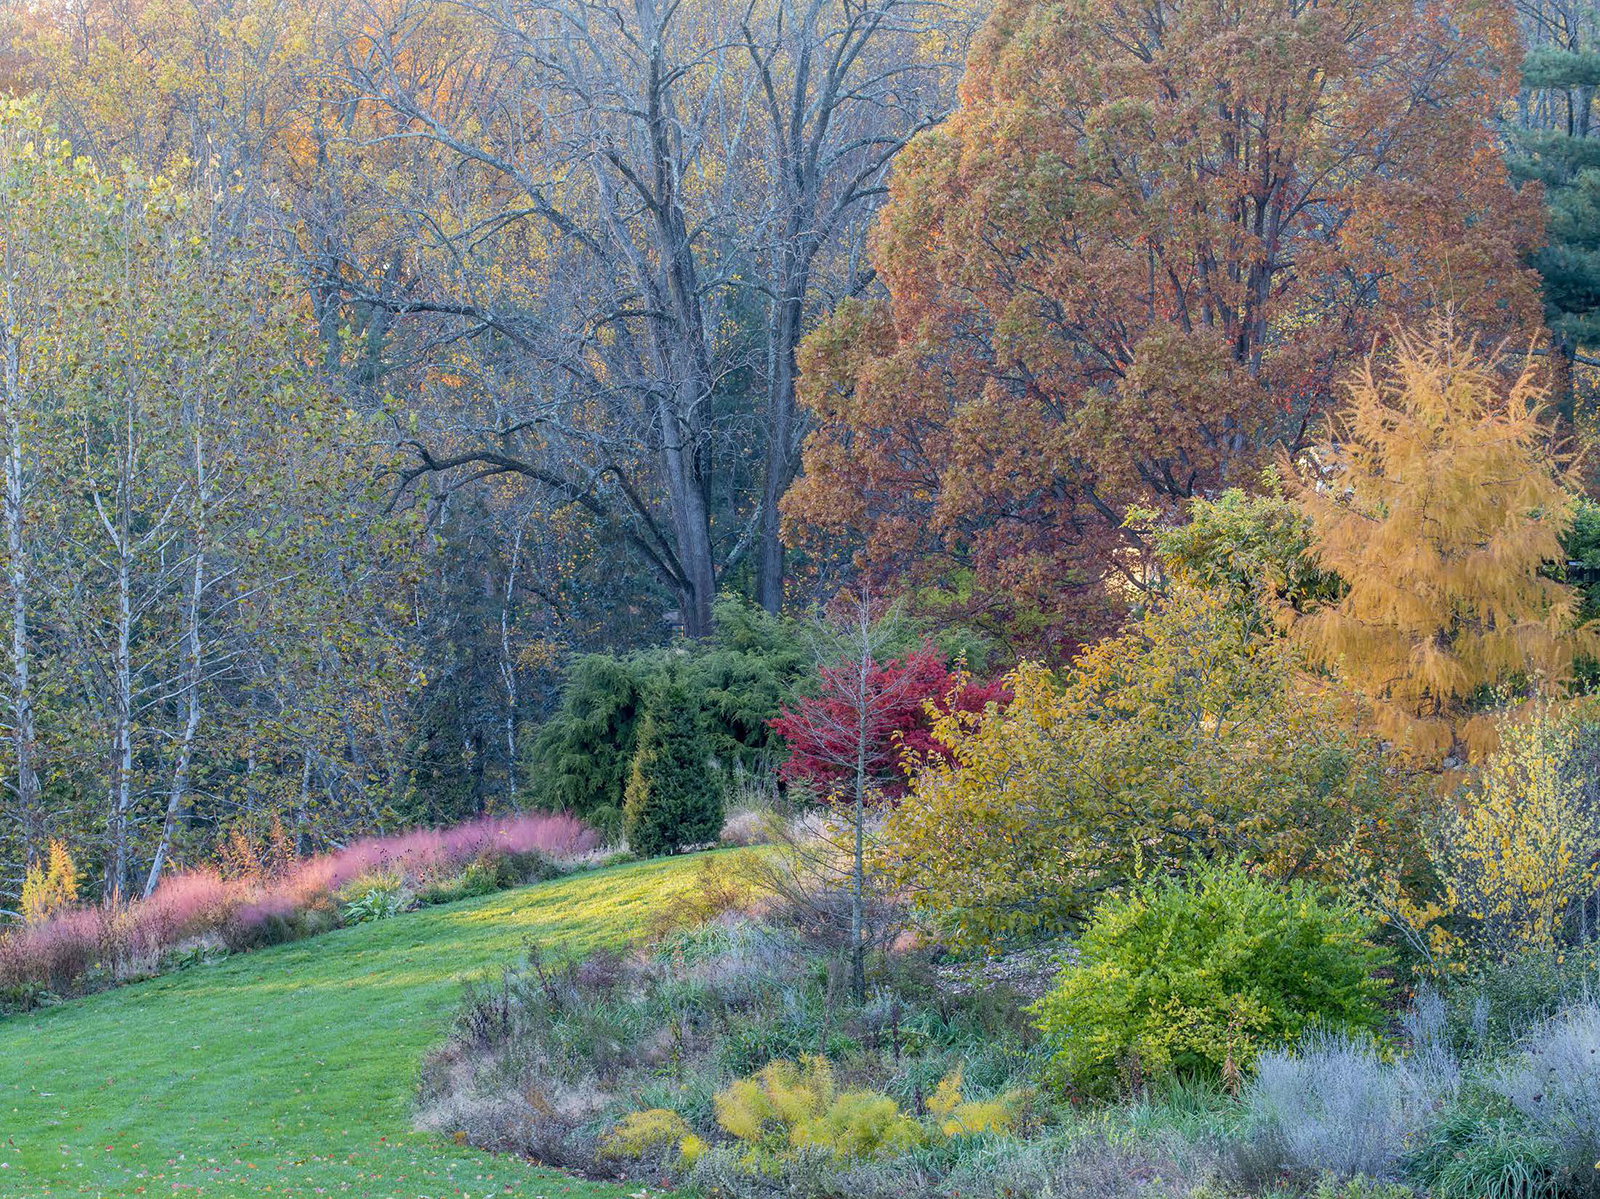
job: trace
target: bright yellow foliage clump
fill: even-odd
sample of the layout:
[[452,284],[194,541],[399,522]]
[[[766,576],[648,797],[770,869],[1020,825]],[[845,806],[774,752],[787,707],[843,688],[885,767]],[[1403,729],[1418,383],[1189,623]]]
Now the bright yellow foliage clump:
[[1444,890],[1445,910],[1472,929],[1465,938],[1476,952],[1505,959],[1523,953],[1557,953],[1567,916],[1600,886],[1600,817],[1577,770],[1578,726],[1539,702],[1521,719],[1507,720],[1500,734],[1500,748],[1485,762],[1478,778],[1443,815],[1435,857]]
[[1571,923],[1600,885],[1600,803],[1590,793],[1581,740],[1590,733],[1585,714],[1539,699],[1502,719],[1497,748],[1443,806],[1423,843],[1436,887],[1420,894],[1403,884],[1399,872],[1371,859],[1354,861],[1351,874],[1360,876],[1367,901],[1437,973],[1453,973],[1531,955],[1560,956],[1570,941]]
[[746,1164],[757,1166],[783,1158],[806,1146],[821,1147],[840,1160],[903,1151],[921,1142],[923,1135],[920,1123],[902,1111],[891,1097],[862,1089],[836,1093],[830,1063],[820,1056],[807,1056],[798,1062],[774,1061],[750,1078],[736,1081],[713,1098],[717,1119],[724,1131],[750,1146]]
[[[904,1110],[889,1094],[863,1089],[836,1091],[831,1064],[821,1056],[804,1056],[799,1061],[775,1060],[750,1077],[737,1080],[714,1096],[715,1117],[721,1129],[742,1144],[739,1167],[751,1172],[774,1173],[803,1152],[817,1149],[842,1162],[904,1153],[942,1137],[1013,1132],[1030,1092],[1017,1089],[986,1100],[966,1100],[962,1094],[962,1070],[958,1067],[943,1079],[928,1102],[928,1119],[922,1121]],[[600,1157],[643,1157],[676,1147],[676,1166],[687,1171],[710,1147],[676,1112],[657,1108],[632,1113],[619,1122],[601,1145]]]
[[962,1093],[962,1068],[958,1067],[943,1078],[926,1104],[929,1113],[937,1121],[939,1130],[946,1137],[987,1133],[1003,1134],[1013,1131],[1017,1123],[1019,1110],[1027,1095],[1023,1090],[1014,1090],[987,1100],[965,1100]]
[[1543,392],[1530,365],[1507,387],[1495,356],[1482,354],[1442,319],[1421,335],[1401,334],[1380,375],[1372,358],[1352,380],[1348,403],[1331,433],[1333,449],[1317,471],[1302,479],[1298,497],[1311,522],[1319,563],[1343,579],[1345,593],[1296,622],[1295,637],[1311,659],[1370,702],[1383,733],[1422,765],[1452,767],[1480,759],[1495,747],[1496,716],[1480,697],[1523,680],[1559,690],[1571,680],[1575,657],[1594,651],[1595,631],[1579,622],[1579,592],[1541,573],[1541,567],[1562,557],[1561,537],[1572,521],[1574,498],[1569,468],[1548,450],[1549,432],[1542,419]]
[[901,1110],[894,1099],[882,1093],[865,1090],[854,1090],[840,1093],[820,1116],[796,1126],[791,1133],[791,1142],[796,1148],[809,1145],[824,1148],[837,1159],[844,1160],[905,1152],[923,1142],[923,1132],[918,1122]]
[[618,1123],[601,1144],[599,1154],[600,1158],[639,1157],[676,1146],[679,1166],[689,1168],[705,1151],[707,1146],[704,1140],[692,1132],[683,1117],[669,1109],[654,1108],[631,1113]]
[[74,904],[78,895],[76,867],[64,844],[57,839],[49,842],[47,866],[42,866],[36,862],[26,868],[20,901],[21,914],[26,924],[40,924],[57,912]]
[[732,1136],[747,1142],[761,1141],[777,1130],[785,1132],[820,1115],[833,1101],[835,1093],[830,1063],[820,1056],[807,1056],[799,1062],[774,1061],[750,1078],[738,1080],[715,1096],[714,1105],[718,1124]]

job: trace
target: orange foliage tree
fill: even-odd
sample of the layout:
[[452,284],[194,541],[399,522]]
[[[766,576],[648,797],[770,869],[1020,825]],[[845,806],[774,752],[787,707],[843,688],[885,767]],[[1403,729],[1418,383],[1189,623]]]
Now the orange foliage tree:
[[1381,321],[1447,300],[1495,334],[1538,327],[1535,281],[1518,258],[1540,226],[1536,198],[1511,191],[1487,119],[1515,86],[1515,33],[1506,10],[1463,0],[1416,6],[1396,0],[1247,0],[1227,5],[1148,0],[1116,5],[1000,0],[970,54],[958,111],[902,153],[872,252],[890,300],[846,303],[806,343],[802,396],[818,424],[805,449],[805,477],[786,502],[790,538],[835,546],[845,536],[873,567],[1015,615],[1031,613],[1045,639],[1086,631],[1085,616],[1106,611],[1109,578],[1121,572],[1137,585],[1144,537],[1124,519],[1134,506],[1170,515],[1191,495],[1249,480],[1275,445],[1299,446]]
[[1595,652],[1595,629],[1579,620],[1582,594],[1542,572],[1560,558],[1576,500],[1571,469],[1549,450],[1550,431],[1540,418],[1545,394],[1528,366],[1507,386],[1498,355],[1481,353],[1440,318],[1422,336],[1402,332],[1381,372],[1370,359],[1355,375],[1331,432],[1333,448],[1319,468],[1299,478],[1299,499],[1311,522],[1318,561],[1344,580],[1343,595],[1296,622],[1292,633],[1311,659],[1370,702],[1383,733],[1422,765],[1451,767],[1478,758],[1496,745],[1497,704],[1508,690],[1563,689],[1572,679],[1576,657]]

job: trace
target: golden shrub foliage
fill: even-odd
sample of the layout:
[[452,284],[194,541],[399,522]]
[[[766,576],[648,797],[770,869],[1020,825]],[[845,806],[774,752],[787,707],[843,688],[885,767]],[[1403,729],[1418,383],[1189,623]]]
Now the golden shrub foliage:
[[19,904],[24,923],[32,925],[41,924],[58,912],[74,904],[78,897],[78,881],[76,867],[64,843],[53,839],[49,844],[46,864],[32,863],[26,869]]
[[705,1142],[691,1131],[683,1117],[669,1109],[653,1108],[630,1113],[618,1123],[601,1143],[599,1150],[600,1158],[638,1157],[675,1148],[680,1164],[691,1165],[705,1149]]
[[1486,691],[1538,683],[1559,692],[1571,681],[1575,657],[1595,651],[1595,631],[1579,621],[1578,591],[1540,573],[1543,565],[1559,559],[1575,501],[1570,466],[1548,449],[1550,434],[1540,416],[1545,395],[1529,365],[1508,387],[1502,380],[1498,355],[1482,353],[1441,318],[1420,334],[1402,332],[1381,370],[1373,358],[1352,378],[1346,407],[1332,429],[1333,450],[1321,470],[1300,478],[1298,497],[1312,524],[1318,558],[1346,583],[1345,593],[1296,622],[1294,636],[1309,658],[1369,701],[1384,734],[1421,764],[1452,766],[1481,759],[1495,744],[1496,718],[1481,700]]
[[819,1056],[809,1056],[797,1062],[775,1060],[752,1077],[736,1081],[713,1098],[718,1124],[731,1135],[746,1142],[760,1141],[775,1129],[788,1131],[820,1115],[832,1102],[836,1095],[830,1062]]
[[773,1061],[750,1078],[737,1080],[714,1097],[715,1116],[723,1130],[748,1146],[744,1164],[756,1169],[767,1167],[807,1147],[818,1147],[843,1160],[904,1151],[922,1142],[925,1130],[888,1095],[866,1090],[836,1091],[830,1062],[819,1056],[807,1056],[797,1061]]
[[1457,953],[1505,960],[1526,953],[1559,954],[1569,914],[1600,887],[1600,814],[1576,768],[1580,727],[1540,702],[1521,718],[1505,722],[1498,749],[1485,763],[1475,784],[1445,810],[1435,843],[1434,858],[1443,887],[1443,908],[1464,931],[1445,945]]
[[967,1100],[963,1095],[963,1068],[958,1066],[939,1081],[933,1096],[926,1101],[928,1113],[936,1123],[940,1133],[947,1137],[985,1133],[1003,1134],[1012,1131],[1018,1123],[1019,1113],[1030,1093],[1019,1088],[987,1100]]
[[951,753],[919,763],[913,794],[888,819],[883,866],[954,940],[980,943],[1013,934],[1064,928],[1104,892],[1146,871],[1206,856],[1240,857],[1277,877],[1328,877],[1335,864],[1329,848],[1349,841],[1399,843],[1409,838],[1410,799],[1403,774],[1393,772],[1343,704],[1304,687],[1291,650],[1281,638],[1249,636],[1235,606],[1220,594],[1185,589],[1152,608],[1130,629],[1087,650],[1060,682],[1040,665],[1024,664],[1007,679],[1015,698],[1003,709],[935,714],[934,735]]

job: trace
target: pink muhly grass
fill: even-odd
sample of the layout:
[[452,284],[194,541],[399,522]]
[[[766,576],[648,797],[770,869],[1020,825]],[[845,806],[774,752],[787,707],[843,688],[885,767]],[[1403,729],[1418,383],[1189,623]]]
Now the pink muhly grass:
[[360,875],[378,872],[397,872],[413,879],[427,872],[454,870],[485,854],[526,854],[536,852],[555,858],[578,856],[598,846],[599,837],[579,820],[566,814],[534,814],[501,818],[490,817],[443,829],[417,829],[387,836],[362,839],[340,849],[304,860],[291,871],[283,886],[295,894],[333,893]]
[[189,938],[203,935],[220,927],[251,893],[251,885],[241,880],[223,880],[216,870],[203,868],[181,872],[167,878],[149,899],[128,905],[123,913],[128,949],[133,956],[155,956]]
[[0,985],[36,984],[52,990],[65,990],[97,963],[116,951],[116,930],[104,909],[85,907],[60,912],[44,923],[15,931],[0,939]]
[[168,875],[150,898],[115,907],[87,906],[61,912],[39,925],[13,929],[0,936],[0,986],[41,986],[61,993],[80,985],[89,970],[98,964],[114,971],[141,961],[149,961],[193,938],[219,933],[230,947],[241,948],[282,937],[271,932],[313,908],[328,907],[339,889],[364,874],[381,871],[401,874],[414,881],[426,875],[457,871],[479,856],[540,854],[555,858],[578,857],[598,847],[601,838],[579,820],[564,813],[488,817],[445,829],[419,829],[357,840],[342,848],[304,859],[278,879],[223,879],[215,869],[199,868]]

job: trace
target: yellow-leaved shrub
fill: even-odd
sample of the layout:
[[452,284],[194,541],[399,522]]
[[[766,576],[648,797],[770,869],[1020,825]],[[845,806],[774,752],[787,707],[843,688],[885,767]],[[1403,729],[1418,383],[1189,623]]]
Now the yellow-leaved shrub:
[[1427,844],[1439,891],[1431,898],[1411,898],[1390,875],[1374,889],[1377,905],[1435,968],[1449,973],[1532,954],[1559,957],[1569,942],[1569,923],[1600,884],[1600,806],[1590,794],[1580,743],[1584,716],[1538,699],[1500,722],[1497,748],[1456,795],[1445,802]]
[[[797,1061],[775,1060],[750,1077],[736,1080],[713,1097],[718,1126],[742,1146],[741,1167],[752,1172],[775,1173],[806,1150],[821,1150],[839,1162],[899,1155],[942,1138],[1014,1132],[1031,1092],[1019,1088],[989,1099],[969,1100],[962,1095],[962,1072],[959,1067],[942,1079],[928,1103],[926,1121],[904,1111],[892,1096],[867,1089],[836,1090],[831,1064],[822,1056],[806,1056]],[[625,1116],[601,1144],[600,1157],[647,1157],[676,1148],[675,1165],[687,1171],[710,1147],[678,1114],[666,1109],[648,1109]]]
[[1022,1106],[1027,1101],[1027,1092],[1019,1089],[987,1100],[966,1100],[962,1092],[962,1068],[958,1066],[941,1080],[926,1106],[940,1133],[947,1137],[987,1133],[1002,1134],[1014,1131]]
[[934,714],[933,735],[950,752],[919,763],[911,797],[889,815],[882,866],[956,942],[987,942],[1015,934],[1059,931],[1084,915],[1097,897],[1133,878],[1200,858],[1241,858],[1274,877],[1329,877],[1337,860],[1330,849],[1353,840],[1398,845],[1410,840],[1410,795],[1346,705],[1307,687],[1285,640],[1251,631],[1235,603],[1213,591],[1179,588],[1125,632],[1087,649],[1060,679],[1039,664],[1023,664],[1006,679],[1014,699],[1003,708]]
[[771,1062],[754,1076],[736,1081],[713,1097],[717,1123],[727,1132],[739,1140],[754,1144],[779,1136],[787,1138],[792,1129],[821,1115],[833,1101],[835,1093],[830,1063],[822,1056],[807,1056],[796,1062],[783,1060]]
[[622,1119],[601,1143],[599,1154],[600,1158],[642,1157],[676,1147],[679,1164],[685,1168],[691,1166],[706,1149],[705,1141],[692,1132],[682,1116],[668,1109],[654,1108],[631,1113]]

